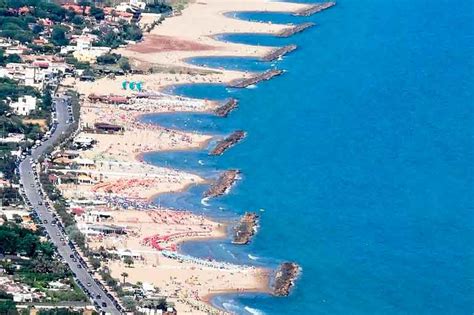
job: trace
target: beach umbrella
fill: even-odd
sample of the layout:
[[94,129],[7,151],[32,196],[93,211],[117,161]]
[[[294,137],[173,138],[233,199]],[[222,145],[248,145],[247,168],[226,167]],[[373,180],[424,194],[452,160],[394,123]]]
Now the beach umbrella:
[[123,81],[122,83],[122,87],[125,91],[127,89],[128,81]]
[[135,88],[136,83],[132,81],[129,83],[129,88],[132,90],[136,89]]
[[142,91],[142,82],[137,82],[136,84],[136,88],[138,91]]

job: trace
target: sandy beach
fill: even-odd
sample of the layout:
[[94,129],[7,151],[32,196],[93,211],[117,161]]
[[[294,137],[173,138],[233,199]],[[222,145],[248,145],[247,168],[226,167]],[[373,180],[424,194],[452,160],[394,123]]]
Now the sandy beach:
[[[210,112],[219,105],[209,100],[179,99],[171,95],[138,99],[133,91],[122,89],[122,80],[142,81],[146,92],[156,93],[171,85],[195,83],[228,83],[234,80],[251,77],[253,73],[218,69],[208,69],[186,63],[185,59],[202,56],[242,56],[263,57],[276,47],[253,46],[219,41],[219,35],[226,33],[255,33],[278,34],[292,25],[250,22],[231,18],[229,12],[246,11],[292,12],[307,8],[308,5],[260,0],[239,1],[235,0],[208,0],[191,3],[179,16],[170,17],[146,35],[143,41],[117,52],[130,58],[131,64],[145,71],[154,69],[151,73],[114,78],[103,78],[90,82],[68,80],[66,84],[73,86],[82,94],[81,119],[82,132],[78,136],[94,140],[93,148],[80,152],[80,158],[94,161],[91,165],[79,166],[76,171],[84,175],[82,184],[61,184],[60,188],[67,198],[106,198],[135,199],[148,202],[156,195],[164,192],[179,191],[205,180],[197,175],[146,164],[140,159],[143,153],[157,151],[198,149],[207,145],[213,136],[168,129],[140,122],[140,115],[152,113],[180,111],[195,112]],[[174,302],[179,313],[192,314],[223,313],[207,304],[213,294],[232,292],[269,292],[269,270],[245,266],[239,266],[185,256],[179,253],[179,245],[182,241],[226,237],[225,225],[187,212],[178,212],[165,209],[141,210],[109,206],[105,208],[95,209],[106,213],[106,220],[102,215],[100,223],[122,228],[128,232],[124,235],[106,235],[88,238],[89,245],[93,248],[103,247],[109,250],[133,252],[137,258],[131,268],[118,259],[107,264],[114,276],[119,279],[124,271],[128,274],[127,283],[146,282],[156,286],[160,294],[168,296]],[[129,98],[122,104],[113,104],[89,100],[89,95],[115,95]],[[96,123],[113,124],[122,128],[120,132],[108,133],[99,133],[91,131]],[[83,217],[83,223],[91,219]]]

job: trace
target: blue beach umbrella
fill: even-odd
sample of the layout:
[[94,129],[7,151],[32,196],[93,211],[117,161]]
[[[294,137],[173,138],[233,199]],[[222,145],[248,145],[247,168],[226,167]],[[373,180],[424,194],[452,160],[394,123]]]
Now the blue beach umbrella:
[[122,89],[126,90],[127,89],[128,81],[123,81],[122,84]]
[[129,88],[132,90],[136,89],[135,88],[136,83],[132,81],[129,83]]

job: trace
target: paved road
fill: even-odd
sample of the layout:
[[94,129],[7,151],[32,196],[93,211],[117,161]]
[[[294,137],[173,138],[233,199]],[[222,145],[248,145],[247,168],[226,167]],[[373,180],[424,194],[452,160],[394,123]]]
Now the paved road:
[[40,157],[45,151],[49,147],[67,130],[69,115],[67,107],[70,101],[66,98],[54,97],[53,102],[56,109],[58,123],[56,129],[52,134],[49,139],[41,143],[41,145],[31,151],[31,155],[26,157],[19,165],[20,181],[23,185],[26,197],[31,203],[52,241],[56,246],[60,255],[62,256],[72,271],[76,276],[76,280],[81,283],[90,293],[94,302],[96,302],[106,314],[120,314],[120,312],[111,299],[107,296],[105,291],[94,281],[86,266],[81,264],[79,257],[73,249],[73,246],[67,243],[66,238],[61,227],[57,224],[52,224],[55,220],[51,211],[47,209],[44,204],[39,183],[35,178],[35,174],[33,168],[30,158],[34,161]]

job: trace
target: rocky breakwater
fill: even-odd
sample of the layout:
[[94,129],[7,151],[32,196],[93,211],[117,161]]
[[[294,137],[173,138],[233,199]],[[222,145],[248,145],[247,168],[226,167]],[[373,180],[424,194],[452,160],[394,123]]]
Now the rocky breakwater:
[[204,194],[205,199],[206,198],[210,198],[219,196],[225,194],[228,190],[235,182],[238,178],[239,173],[241,172],[238,170],[228,170],[221,174],[220,176],[210,187]]
[[214,112],[217,116],[222,117],[227,117],[230,112],[237,108],[238,101],[236,99],[232,98],[227,101],[221,106],[214,110]]
[[258,223],[258,216],[256,213],[246,212],[240,220],[238,225],[234,229],[234,235],[232,243],[239,245],[243,245],[248,244],[253,236],[256,232],[257,227]]
[[310,6],[304,9],[298,11],[293,14],[295,16],[309,16],[319,12],[327,9],[332,7],[337,4],[336,3],[331,1],[332,2],[318,3]]
[[292,262],[285,262],[280,265],[276,272],[274,281],[273,286],[273,294],[277,296],[285,296],[289,295],[289,293],[294,283],[300,272],[300,267],[296,263]]
[[214,149],[211,150],[209,154],[212,155],[221,155],[228,149],[244,138],[246,134],[244,131],[239,130],[234,132],[230,135],[224,139],[218,142]]
[[278,59],[284,55],[295,50],[298,47],[295,45],[286,45],[288,46],[281,47],[273,50],[266,55],[261,58],[262,61],[273,61]]
[[306,29],[314,26],[316,24],[311,22],[307,22],[305,23],[300,24],[292,26],[291,26],[282,30],[279,33],[275,34],[279,37],[289,37],[297,33],[301,32]]
[[230,82],[228,86],[234,88],[244,88],[258,83],[265,80],[269,80],[274,77],[282,74],[283,72],[282,70],[274,69],[259,73],[258,73],[248,78],[240,79]]

